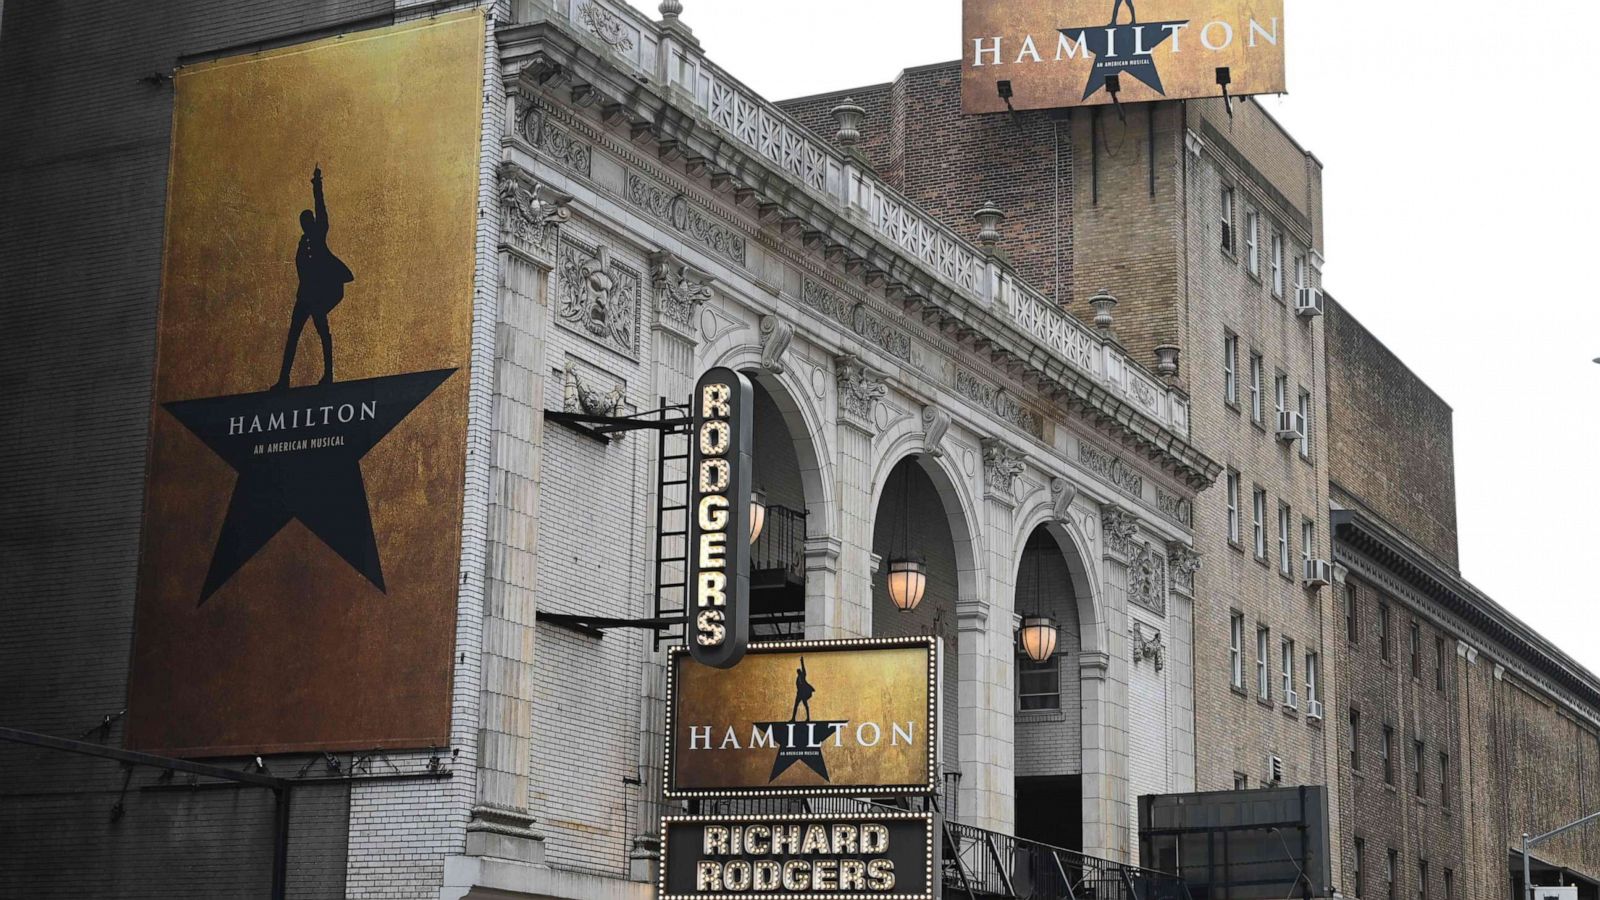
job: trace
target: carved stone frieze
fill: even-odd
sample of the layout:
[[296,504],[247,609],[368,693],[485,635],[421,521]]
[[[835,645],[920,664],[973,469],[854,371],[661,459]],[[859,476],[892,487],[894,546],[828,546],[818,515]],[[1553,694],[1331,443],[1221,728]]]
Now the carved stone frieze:
[[839,295],[817,280],[806,277],[802,282],[801,299],[804,304],[849,328],[868,343],[874,345],[890,355],[909,362],[913,361],[913,344],[909,335],[885,323],[867,311],[864,303],[852,301]]
[[1143,478],[1118,457],[1096,447],[1085,441],[1080,440],[1078,444],[1079,450],[1079,461],[1106,482],[1135,497],[1142,496]]
[[1157,508],[1160,512],[1176,523],[1189,528],[1192,524],[1192,504],[1190,500],[1181,496],[1171,494],[1157,486],[1156,491]]
[[981,439],[983,454],[985,497],[1009,503],[1015,503],[1015,483],[1018,476],[1024,471],[1026,455],[1002,439],[991,437],[986,437]]
[[951,425],[951,420],[948,413],[936,406],[930,405],[922,409],[922,419],[924,430],[924,453],[935,458],[941,458],[944,454],[941,444]]
[[499,169],[499,194],[502,212],[502,244],[545,259],[552,255],[558,227],[570,219],[571,195],[555,190],[533,178],[518,166],[508,162]]
[[1160,615],[1166,615],[1166,559],[1147,542],[1132,542],[1128,558],[1128,597],[1130,601]]
[[761,368],[774,374],[783,374],[787,369],[782,359],[791,345],[794,333],[793,326],[778,316],[768,314],[761,319],[759,328],[762,343]]
[[609,46],[622,51],[633,50],[635,43],[625,22],[618,16],[592,0],[585,0],[577,6],[579,21],[592,33]]
[[654,295],[656,316],[659,323],[675,327],[690,337],[694,337],[698,310],[713,297],[713,279],[706,273],[684,263],[671,253],[659,251],[649,257],[651,283]]
[[876,432],[875,405],[888,393],[882,376],[868,367],[857,357],[851,353],[836,357],[836,376],[841,416],[870,432]]
[[533,150],[550,158],[561,166],[585,177],[591,176],[592,147],[570,135],[562,126],[558,125],[543,107],[531,101],[521,101],[519,105],[516,124],[516,132]]
[[1043,417],[1025,408],[1004,389],[993,386],[964,369],[956,368],[955,391],[1039,440],[1043,438]]
[[562,239],[558,265],[559,293],[558,319],[562,324],[630,358],[637,358],[638,346],[639,313],[642,299],[641,278],[637,272],[611,259],[610,249],[602,245],[593,250],[568,239]]
[[1106,550],[1125,558],[1129,555],[1134,537],[1137,531],[1137,519],[1132,513],[1113,504],[1103,504],[1101,510],[1101,530],[1104,535]]
[[1194,591],[1194,577],[1201,564],[1201,555],[1188,545],[1180,542],[1168,543],[1167,553],[1173,588],[1182,593],[1192,596]]
[[626,195],[629,202],[715,253],[741,266],[747,265],[747,246],[745,238],[726,225],[716,221],[692,203],[685,194],[672,191],[637,173],[629,173],[626,185]]

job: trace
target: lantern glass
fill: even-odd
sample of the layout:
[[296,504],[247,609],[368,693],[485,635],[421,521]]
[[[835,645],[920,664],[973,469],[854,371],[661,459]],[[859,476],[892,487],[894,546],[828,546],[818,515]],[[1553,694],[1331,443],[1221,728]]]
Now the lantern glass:
[[1025,655],[1034,662],[1044,662],[1054,654],[1058,638],[1058,626],[1053,618],[1046,616],[1029,616],[1024,618],[1019,635],[1019,642]]
[[750,543],[754,544],[759,538],[764,528],[767,512],[767,508],[764,491],[752,491],[750,502]]
[[909,611],[915,609],[922,601],[926,588],[926,566],[920,561],[905,559],[899,559],[890,561],[887,578],[888,588],[891,600],[900,611]]

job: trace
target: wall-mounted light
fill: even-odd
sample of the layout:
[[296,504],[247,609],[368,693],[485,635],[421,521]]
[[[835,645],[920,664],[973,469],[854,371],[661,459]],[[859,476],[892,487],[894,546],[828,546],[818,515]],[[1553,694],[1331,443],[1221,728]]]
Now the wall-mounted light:
[[767,513],[767,506],[764,491],[754,489],[750,496],[750,543],[754,544],[759,538],[763,530]]

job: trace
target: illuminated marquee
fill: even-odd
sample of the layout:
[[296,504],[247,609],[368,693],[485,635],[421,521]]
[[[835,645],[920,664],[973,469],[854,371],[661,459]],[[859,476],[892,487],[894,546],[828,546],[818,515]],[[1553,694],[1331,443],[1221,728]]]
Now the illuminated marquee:
[[705,373],[697,384],[691,401],[694,430],[690,454],[689,605],[686,638],[693,659],[709,667],[731,668],[744,656],[748,641],[748,578],[750,518],[752,386],[741,373],[721,366]]

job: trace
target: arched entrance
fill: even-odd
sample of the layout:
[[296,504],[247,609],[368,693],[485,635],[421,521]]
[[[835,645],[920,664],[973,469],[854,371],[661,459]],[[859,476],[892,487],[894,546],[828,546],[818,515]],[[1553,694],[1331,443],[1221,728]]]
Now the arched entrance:
[[1059,525],[1041,524],[1032,530],[1023,547],[1015,578],[1015,612],[1019,617],[1047,616],[1057,624],[1057,638],[1053,654],[1039,662],[1018,651],[1016,666],[1017,717],[1015,726],[1016,832],[1019,837],[1073,850],[1083,848],[1083,728],[1079,668],[1085,630],[1079,608],[1088,607],[1081,565],[1073,571],[1078,558],[1070,537]]
[[762,498],[765,506],[764,526],[751,548],[751,635],[753,640],[798,639],[805,635],[807,537],[822,525],[809,511],[819,504],[820,482],[815,454],[800,410],[777,379],[757,371],[746,372],[754,387],[754,416],[752,442],[753,471],[752,486]]

